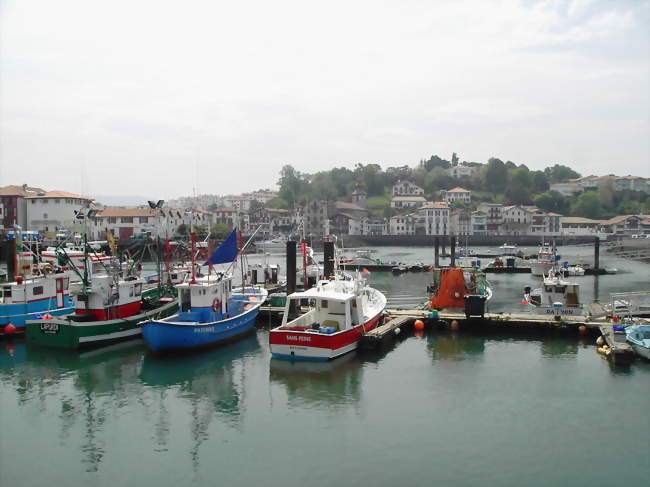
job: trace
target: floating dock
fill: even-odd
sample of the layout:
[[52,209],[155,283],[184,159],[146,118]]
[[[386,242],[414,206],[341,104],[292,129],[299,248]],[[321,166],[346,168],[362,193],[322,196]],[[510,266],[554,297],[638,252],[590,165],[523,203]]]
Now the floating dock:
[[611,325],[599,325],[599,330],[605,342],[609,348],[609,352],[606,356],[610,357],[614,364],[626,364],[632,362],[635,358],[636,355],[630,344],[626,340],[626,335],[624,331],[615,331]]

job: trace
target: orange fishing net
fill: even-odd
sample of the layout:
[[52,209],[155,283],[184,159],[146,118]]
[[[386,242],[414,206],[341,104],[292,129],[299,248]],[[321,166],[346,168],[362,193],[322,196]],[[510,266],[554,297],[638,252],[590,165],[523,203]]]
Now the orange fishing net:
[[466,288],[462,268],[451,268],[449,269],[443,269],[441,274],[439,287],[436,294],[430,298],[430,306],[432,309],[453,308],[463,308],[465,304],[463,298],[468,292]]

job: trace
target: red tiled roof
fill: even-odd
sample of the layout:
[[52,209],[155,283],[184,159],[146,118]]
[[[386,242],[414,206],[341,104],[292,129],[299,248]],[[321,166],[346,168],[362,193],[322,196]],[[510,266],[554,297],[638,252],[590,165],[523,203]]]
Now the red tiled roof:
[[59,198],[82,199],[88,201],[94,201],[94,199],[88,197],[62,191],[54,190],[56,191],[50,191],[34,194],[29,195],[25,198]]

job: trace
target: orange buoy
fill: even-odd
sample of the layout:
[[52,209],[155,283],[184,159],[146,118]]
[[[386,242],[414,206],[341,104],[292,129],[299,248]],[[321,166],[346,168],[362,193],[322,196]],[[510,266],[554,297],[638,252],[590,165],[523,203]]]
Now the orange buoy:
[[452,320],[450,326],[451,330],[458,330],[459,328],[459,322],[456,320]]
[[587,327],[585,325],[581,325],[578,327],[578,331],[580,335],[586,335],[587,331]]
[[6,324],[3,329],[4,334],[8,334],[6,335],[12,334],[16,332],[16,326],[11,323]]
[[424,328],[425,326],[423,321],[421,320],[416,320],[414,323],[414,328],[417,330],[424,330]]

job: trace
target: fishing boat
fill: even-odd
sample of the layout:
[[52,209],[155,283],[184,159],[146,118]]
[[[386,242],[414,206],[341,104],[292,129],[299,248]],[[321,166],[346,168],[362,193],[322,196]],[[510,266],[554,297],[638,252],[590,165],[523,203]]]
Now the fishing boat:
[[373,265],[381,263],[377,259],[373,259],[371,255],[371,251],[366,249],[363,249],[355,251],[353,256],[341,256],[340,261],[341,266],[349,265]]
[[3,283],[0,287],[0,336],[25,332],[25,321],[45,315],[58,316],[69,313],[75,308],[69,291],[70,281],[70,272],[57,271],[38,275],[17,276],[13,282]]
[[492,295],[491,285],[487,279],[484,272],[477,268],[457,267],[450,268],[437,268],[433,270],[433,280],[432,284],[428,286],[428,291],[431,295],[429,302],[429,308],[438,310],[447,309],[449,310],[460,309],[466,310],[466,297],[476,296],[476,299],[485,303],[491,299]]
[[260,307],[267,297],[268,293],[264,288],[242,284],[240,288],[232,288],[233,274],[229,271],[240,252],[237,248],[237,231],[235,229],[209,259],[207,265],[231,263],[230,267],[223,272],[216,272],[214,276],[211,269],[205,277],[199,279],[193,274],[190,282],[177,285],[179,308],[179,312],[164,319],[154,319],[143,321],[140,326],[144,340],[149,348],[155,352],[183,350],[216,345],[239,338],[252,329]]
[[578,264],[570,265],[566,261],[561,270],[564,276],[584,276],[586,271],[584,267]]
[[637,321],[632,324],[625,327],[626,340],[631,346],[637,354],[650,361],[650,322],[646,321]]
[[[306,291],[293,293],[288,296],[281,325],[270,331],[269,337],[271,353],[274,358],[301,360],[326,361],[356,350],[361,335],[375,328],[381,320],[383,311],[386,305],[386,298],[380,291],[368,286],[359,272],[354,278],[337,272],[333,280],[320,280],[315,287]],[[301,304],[306,304],[306,311],[295,318],[295,310],[301,309]]]
[[516,244],[512,244],[504,243],[503,245],[499,247],[500,254],[504,256],[516,256],[519,254],[519,250],[517,245]]
[[[75,301],[74,311],[68,314],[57,316],[44,315],[39,319],[33,319],[26,322],[25,340],[30,344],[74,349],[83,347],[104,345],[113,341],[136,337],[140,335],[139,322],[148,319],[168,316],[176,311],[177,306],[175,289],[161,283],[148,289],[144,288],[145,281],[136,274],[125,272],[125,267],[113,261],[104,267],[104,271],[93,274],[88,272],[78,273],[79,281],[70,284],[70,293]],[[85,269],[90,268],[86,261]]]
[[536,260],[530,264],[532,276],[543,276],[547,274],[556,261],[556,253],[554,248],[548,244],[542,244],[538,251]]
[[540,288],[532,289],[527,285],[524,290],[524,304],[529,304],[532,309],[539,311],[545,314],[559,316],[574,316],[583,314],[583,307],[580,301],[579,284],[565,279],[557,268],[554,265],[544,277],[543,284]]

